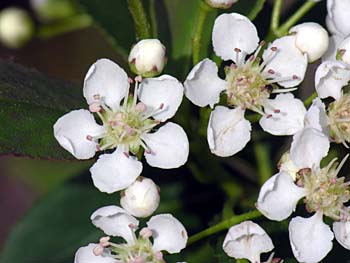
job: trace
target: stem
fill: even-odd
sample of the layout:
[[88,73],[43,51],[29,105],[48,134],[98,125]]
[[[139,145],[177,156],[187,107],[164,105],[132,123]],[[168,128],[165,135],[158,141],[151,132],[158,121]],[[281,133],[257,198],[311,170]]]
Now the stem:
[[261,216],[260,212],[256,210],[243,214],[231,217],[232,218],[223,221],[198,233],[190,237],[188,241],[188,245],[195,243],[195,242],[200,240],[217,232],[230,228],[230,227],[243,221],[252,219],[257,218]]
[[271,22],[270,27],[270,31],[276,33],[278,29],[280,21],[280,17],[283,0],[275,0],[273,9],[272,14]]
[[90,16],[84,14],[82,15],[78,15],[71,17],[65,19],[56,23],[50,25],[46,25],[40,26],[39,31],[38,29],[37,37],[44,39],[50,38],[59,35],[70,32],[88,27],[92,25],[92,20]]
[[252,8],[247,16],[250,20],[254,20],[256,17],[260,12],[262,10],[266,0],[257,0],[253,8]]
[[151,26],[152,36],[153,38],[157,38],[158,33],[158,29],[157,22],[156,12],[155,7],[156,9],[155,0],[150,0],[149,7],[150,20]]
[[313,100],[317,97],[318,93],[317,95],[317,92],[313,92],[307,99],[305,99],[304,103],[305,107],[307,107],[311,105]]
[[142,39],[152,38],[151,37],[150,25],[147,19],[147,15],[146,14],[141,0],[127,0],[129,10],[132,16],[134,21],[137,38]]
[[276,32],[276,33],[278,36],[282,36],[288,33],[288,30],[295,24],[310,10],[318,3],[311,0],[307,0],[288,20],[280,26]]
[[195,31],[194,36],[192,41],[193,57],[193,65],[197,64],[200,60],[200,56],[201,42],[203,30],[205,22],[206,19],[210,11],[214,10],[214,9],[204,2],[201,2],[200,5],[199,9],[199,13]]
[[256,142],[254,145],[254,149],[257,165],[260,185],[263,185],[268,178],[272,175],[272,171],[270,153],[268,146],[266,143]]

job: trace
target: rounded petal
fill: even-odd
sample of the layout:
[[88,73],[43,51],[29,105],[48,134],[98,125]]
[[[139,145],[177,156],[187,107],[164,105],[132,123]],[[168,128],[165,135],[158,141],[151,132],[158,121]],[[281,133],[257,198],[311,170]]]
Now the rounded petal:
[[244,111],[239,108],[231,109],[221,106],[217,106],[211,113],[208,125],[207,134],[207,138],[208,142],[211,152],[218,156],[223,157],[229,157],[242,150],[251,138],[250,133],[251,129],[251,125],[249,121],[244,118]]
[[111,193],[124,189],[131,185],[142,172],[142,163],[132,156],[127,157],[119,148],[112,153],[100,155],[97,161],[90,169],[94,185],[102,192]]
[[89,140],[87,136],[96,136],[101,134],[104,132],[104,128],[96,123],[93,115],[87,110],[82,109],[80,110],[75,110],[68,113],[59,118],[54,125],[54,135],[56,139],[62,147],[68,151],[74,156],[79,159],[88,159],[94,156],[97,149],[98,142],[95,140]]
[[245,221],[237,225],[231,227],[228,232],[223,243],[223,248],[227,255],[234,258],[239,259],[247,259],[251,262],[260,262],[260,254],[271,251],[274,247],[271,239],[265,231],[260,226],[255,223],[251,221]]
[[302,129],[304,125],[304,118],[306,110],[302,101],[298,99],[294,98],[293,94],[288,93],[286,94],[281,94],[277,95],[275,99],[267,99],[263,102],[264,110],[266,114],[261,118],[259,122],[264,131],[268,132],[274,135],[290,135],[294,134]]
[[93,252],[94,248],[99,244],[90,243],[88,246],[82,247],[81,247],[76,251],[75,256],[74,263],[115,263],[115,259],[111,257],[100,255],[102,256],[95,256]]
[[349,250],[350,250],[350,221],[340,221],[338,222],[334,222],[333,225],[333,230],[335,237],[339,244],[340,244],[345,248]]
[[185,96],[194,104],[198,106],[203,107],[209,105],[213,108],[213,105],[219,102],[220,97],[220,93],[227,88],[228,83],[220,78],[218,76],[218,70],[217,66],[214,62],[209,59],[204,59],[195,66],[191,71],[187,77],[184,83],[185,91]]
[[313,166],[319,166],[322,159],[324,157],[328,154],[330,143],[328,137],[321,132],[315,129],[311,128],[306,128],[293,136],[293,140],[291,145],[290,154],[290,158],[295,165],[300,169],[305,168],[313,168]]
[[160,251],[164,250],[170,253],[177,253],[187,246],[186,245],[188,238],[186,230],[180,221],[175,218],[170,214],[162,214],[151,217],[147,224],[147,226],[152,230],[153,234],[153,251]]
[[[296,86],[302,82],[304,78],[307,66],[308,61],[307,54],[303,54],[295,45],[295,36],[286,36],[281,38],[277,39],[269,45],[269,48],[265,50],[262,57],[266,64],[266,65],[263,71],[264,75],[271,76],[268,72],[272,70],[275,72],[273,76],[278,84],[284,87],[292,87]],[[271,46],[278,49],[275,51],[271,50]]]
[[326,113],[325,104],[318,97],[313,100],[313,101],[305,116],[305,120],[304,121],[305,127],[308,127],[316,129],[322,132],[327,136],[328,136],[328,126],[327,128],[328,122],[328,117]]
[[290,34],[296,35],[295,44],[300,51],[307,54],[309,63],[313,62],[322,57],[325,52],[327,51],[329,43],[329,39],[327,31],[320,25],[316,23],[312,22],[308,22],[299,24],[291,28],[289,31]]
[[[104,233],[108,235],[121,237],[130,244],[133,244],[134,241],[133,232],[140,222],[132,216],[128,214],[128,212],[121,208],[117,206],[111,205],[112,206],[107,206],[97,209],[91,216],[92,223],[97,227],[101,229]],[[130,227],[132,224],[132,228]]]
[[297,217],[292,219],[289,225],[289,236],[292,249],[294,255],[299,262],[310,263],[315,263],[319,262],[329,253],[332,248],[332,241],[334,237],[330,227],[323,222],[321,213],[317,213],[311,217],[307,218]]
[[186,134],[182,127],[177,124],[169,122],[153,133],[143,135],[142,138],[150,151],[150,153],[145,153],[145,158],[149,165],[160,168],[167,169],[176,168],[181,166],[186,163],[189,153],[189,142]]
[[163,109],[158,113],[152,116],[157,120],[164,121],[174,116],[177,110],[181,103],[184,89],[181,83],[175,78],[171,76],[167,75],[163,75],[156,78],[148,78],[143,80],[140,85],[140,89],[138,94],[140,101],[147,105],[147,111],[154,111],[158,109],[163,103]]
[[101,100],[113,109],[118,109],[121,101],[126,95],[128,91],[129,87],[128,77],[125,71],[112,61],[108,59],[99,59],[90,67],[85,77],[84,82],[83,94],[87,101],[89,105],[96,101],[95,96],[99,96]]
[[151,179],[145,178],[140,178],[127,188],[121,195],[120,203],[122,207],[132,215],[138,217],[147,217],[151,215],[158,208],[160,200],[159,187]]
[[342,93],[342,88],[347,85],[350,79],[350,70],[346,64],[342,62],[338,61],[325,61],[319,65],[316,71],[315,76],[315,87],[319,97],[322,98],[332,97],[337,100],[341,97]]
[[350,7],[350,3],[349,1],[339,0],[327,0],[327,9],[329,17],[329,18],[332,22],[332,24],[337,31],[338,32],[345,36],[346,36],[350,34],[350,25],[348,21]]
[[[244,57],[248,54],[253,53],[256,48],[257,48],[259,40],[258,34],[256,28],[252,22],[246,17],[237,13],[232,13],[230,14],[223,14],[217,17],[215,21],[212,33],[212,42],[215,53],[219,56],[224,60],[233,60],[237,64],[243,61]],[[236,61],[237,53],[233,50],[238,49],[241,51],[238,56],[240,61]]]
[[256,205],[258,210],[268,218],[272,220],[280,221],[285,219],[290,216],[293,211],[295,211],[296,206],[299,200],[306,195],[306,189],[296,186],[291,175],[286,172],[282,171],[267,180],[263,185],[260,191],[257,203]]

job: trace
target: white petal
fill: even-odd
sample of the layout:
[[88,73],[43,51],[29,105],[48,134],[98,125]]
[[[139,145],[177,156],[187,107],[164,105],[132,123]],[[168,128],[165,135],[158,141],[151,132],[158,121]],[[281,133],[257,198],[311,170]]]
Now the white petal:
[[341,56],[341,61],[350,65],[350,36],[348,36],[339,44],[338,49],[339,50],[341,50],[343,52]]
[[211,152],[218,156],[223,157],[229,157],[242,150],[248,142],[250,138],[251,125],[249,121],[244,118],[244,111],[239,108],[231,109],[221,106],[216,106],[212,112],[209,120],[207,132],[207,138],[208,142]]
[[184,89],[181,83],[175,78],[171,76],[167,75],[163,75],[156,78],[147,78],[142,81],[140,87],[139,94],[138,94],[140,101],[147,105],[148,111],[153,111],[159,108],[162,104],[164,105],[162,110],[160,113],[153,115],[153,118],[158,119],[156,120],[164,121],[174,116],[177,110],[181,103],[183,95]]
[[175,218],[170,214],[162,214],[151,217],[147,224],[147,226],[152,230],[153,234],[153,251],[160,251],[164,250],[170,253],[177,253],[187,246],[186,245],[188,239],[187,232],[182,223]]
[[350,34],[350,25],[348,21],[349,15],[350,5],[350,1],[344,0],[327,0],[327,9],[329,17],[332,21],[332,23],[336,30],[345,36]]
[[[132,232],[135,230],[139,223],[140,222],[123,209],[117,206],[111,205],[112,206],[107,206],[97,209],[91,216],[92,223],[97,227],[104,231],[104,233],[108,235],[121,237],[130,244],[133,244],[134,240]],[[130,224],[134,226],[133,231],[130,227]]]
[[149,165],[160,168],[167,169],[176,168],[181,166],[187,162],[189,151],[189,142],[186,134],[182,127],[177,124],[170,122],[168,122],[157,131],[153,133],[143,135],[142,137],[151,153],[145,153],[145,158]]
[[94,185],[102,192],[111,193],[124,189],[131,185],[142,172],[142,163],[132,156],[127,157],[119,148],[112,153],[100,155],[97,161],[90,169]]
[[124,70],[111,60],[107,59],[99,59],[91,66],[87,73],[85,77],[84,84],[83,93],[89,105],[95,101],[94,96],[97,95],[110,107],[113,109],[118,109],[121,101],[123,97],[125,97],[129,87],[128,77]]
[[306,110],[302,101],[298,99],[294,98],[293,94],[288,93],[286,94],[281,94],[277,95],[275,99],[267,99],[263,102],[264,110],[267,115],[262,117],[259,122],[264,131],[266,131],[274,135],[290,135],[294,134],[302,129],[304,125],[304,117]]
[[340,221],[338,222],[334,222],[333,225],[333,230],[336,240],[345,248],[349,250],[350,250],[350,221]]
[[324,54],[322,58],[322,62],[325,61],[336,61],[336,57],[337,49],[342,40],[344,39],[343,36],[337,35],[339,34],[333,34],[329,39],[329,45],[328,49],[325,54]]
[[310,263],[314,263],[319,262],[329,253],[332,248],[333,233],[330,229],[330,227],[323,222],[321,213],[317,213],[309,218],[296,217],[292,219],[289,225],[289,235],[290,241],[294,255],[299,262]]
[[330,143],[328,137],[321,132],[315,129],[311,128],[306,128],[293,136],[293,140],[291,146],[290,154],[290,158],[297,167],[301,169],[304,168],[313,168],[314,165],[319,166],[322,159],[324,157],[328,154],[329,146],[330,148]]
[[[307,66],[308,61],[307,54],[303,54],[295,45],[295,36],[286,36],[275,40],[272,44],[270,44],[268,49],[265,50],[263,54],[263,59],[267,64],[263,71],[266,76],[272,76],[268,73],[269,69],[274,71],[273,77],[276,78],[278,84],[284,87],[292,87],[296,86],[302,82],[304,78]],[[272,51],[270,47],[276,47],[278,51]],[[278,79],[282,79],[287,77],[287,80],[278,81]],[[293,79],[293,75],[297,77],[297,79]]]
[[321,64],[318,67],[315,74],[315,84],[316,90],[320,98],[332,97],[337,100],[341,97],[342,93],[342,88],[349,82],[350,78],[350,70],[346,64],[342,62],[338,61],[326,61]]
[[214,62],[209,59],[204,59],[195,66],[191,71],[187,77],[184,83],[185,91],[185,96],[193,103],[198,106],[203,107],[209,105],[213,108],[213,105],[219,102],[220,97],[220,93],[227,88],[228,83],[220,78],[218,76],[218,70],[217,66]]
[[98,144],[96,140],[88,140],[86,136],[96,136],[101,134],[104,132],[104,128],[96,123],[93,115],[87,110],[80,109],[82,110],[75,110],[68,113],[59,118],[54,125],[54,135],[57,140],[62,147],[68,151],[78,159],[88,159],[94,156],[96,151],[96,148]]
[[236,59],[237,54],[234,50],[237,48],[241,50],[240,56],[239,60],[241,61],[245,56],[247,54],[253,53],[256,48],[257,48],[259,40],[258,34],[256,28],[252,22],[246,17],[237,13],[232,13],[230,14],[223,14],[216,18],[213,29],[212,34],[212,40],[213,46],[215,53],[219,56],[224,60],[230,60],[230,59],[239,64],[241,63]]
[[260,191],[257,203],[257,209],[268,218],[272,220],[280,221],[286,219],[294,211],[299,200],[306,195],[306,189],[296,186],[294,182],[292,177],[286,172],[282,171],[267,180],[262,187]]
[[231,257],[238,259],[248,259],[251,263],[260,262],[260,254],[271,251],[274,247],[271,239],[264,230],[258,225],[251,221],[245,221],[237,225],[231,227],[228,232],[223,243],[223,248],[226,253]]
[[90,243],[88,246],[82,247],[81,247],[76,251],[75,256],[74,263],[115,263],[115,259],[111,257],[100,255],[102,256],[95,256],[93,252],[94,248],[99,244]]
[[328,136],[328,130],[327,126],[328,122],[328,117],[326,113],[325,104],[318,97],[313,100],[313,101],[305,116],[305,120],[304,121],[305,127],[308,127],[316,129],[324,133],[324,134]]

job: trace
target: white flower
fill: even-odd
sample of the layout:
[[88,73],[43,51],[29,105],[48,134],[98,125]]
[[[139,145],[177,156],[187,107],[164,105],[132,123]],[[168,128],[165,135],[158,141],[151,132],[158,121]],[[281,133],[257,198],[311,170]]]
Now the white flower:
[[[225,81],[218,77],[218,69],[215,63],[209,59],[205,59],[200,62],[192,69],[184,83],[186,97],[197,106],[204,107],[208,105],[212,107],[219,102],[221,92],[226,93],[228,106],[234,106],[234,111],[219,105],[212,113],[208,126],[208,141],[211,151],[218,156],[230,156],[243,149],[250,139],[251,126],[244,116],[245,110],[250,109],[262,115],[266,115],[263,111],[264,103],[270,96],[271,92],[282,92],[276,88],[272,91],[267,87],[275,82],[286,88],[297,86],[304,77],[307,64],[307,55],[302,53],[295,45],[296,36],[287,36],[276,40],[263,52],[261,65],[257,56],[264,43],[258,44],[259,40],[256,28],[248,18],[236,13],[220,15],[215,22],[212,35],[212,41],[215,53],[225,60],[231,60],[235,63],[225,69],[226,75]],[[247,60],[245,57],[254,52]]]
[[260,226],[255,223],[251,221],[245,221],[237,225],[231,227],[228,232],[223,243],[223,248],[227,255],[234,258],[239,259],[247,259],[253,263],[260,263],[260,254],[271,251],[274,247],[271,239],[264,230]]
[[121,198],[120,202],[122,207],[132,215],[138,217],[147,217],[151,215],[158,207],[160,199],[159,190],[158,186],[150,179],[146,178],[139,177],[138,179],[121,193]]
[[311,22],[307,22],[292,27],[288,33],[296,36],[295,41],[295,45],[299,48],[301,52],[308,54],[308,61],[313,62],[322,57],[327,50],[329,43],[329,39],[327,31],[323,27],[316,23]]
[[[129,96],[129,81],[126,73],[118,65],[107,59],[100,59],[90,67],[85,79],[83,92],[89,106],[91,113],[87,110],[76,110],[68,113],[57,120],[54,126],[54,134],[61,146],[67,150],[78,159],[87,159],[93,157],[96,151],[117,149],[113,152],[102,154],[90,170],[94,184],[101,191],[109,193],[124,189],[134,182],[142,170],[142,163],[129,154],[137,154],[142,147],[147,161],[151,166],[167,169],[179,167],[186,162],[189,151],[189,142],[184,130],[177,124],[169,122],[160,127],[157,131],[153,132],[154,128],[174,115],[182,101],[183,85],[171,76],[163,75],[157,78],[152,78],[141,80],[137,77],[133,96]],[[95,121],[93,113],[97,114],[100,122]]]
[[349,250],[350,250],[350,220],[349,207],[345,207],[343,213],[343,217],[338,221],[333,223],[333,230],[335,237],[339,244],[340,244],[345,248]]
[[18,48],[22,46],[28,42],[31,38],[33,36],[34,28],[33,22],[31,18],[28,13],[24,10],[19,8],[13,7],[9,7],[4,9],[0,13],[0,40],[6,47],[13,48]]
[[[259,194],[257,205],[258,210],[270,219],[280,221],[286,219],[294,211],[299,200],[303,197],[307,211],[316,213],[311,217],[307,218],[296,217],[292,219],[289,226],[289,232],[290,240],[294,255],[299,262],[314,263],[321,261],[328,253],[332,247],[333,234],[330,229],[323,221],[323,215],[327,216],[335,220],[339,220],[343,217],[344,211],[344,204],[350,200],[350,193],[348,183],[344,183],[344,177],[337,178],[338,173],[345,162],[348,156],[337,166],[334,158],[326,167],[320,168],[318,163],[328,150],[329,145],[321,146],[322,142],[310,144],[309,142],[316,139],[314,134],[307,134],[299,135],[298,146],[294,145],[294,153],[292,147],[290,157],[298,168],[297,175],[290,174],[287,170],[283,170],[266,181]],[[315,129],[309,129],[309,132],[316,131]],[[295,151],[296,146],[299,149]]]
[[232,5],[238,1],[239,0],[206,0],[206,3],[212,7],[217,8],[227,9],[231,7]]
[[161,73],[165,65],[167,60],[166,55],[166,50],[163,44],[157,39],[143,39],[133,46],[130,52],[128,60],[131,68],[133,72],[139,75],[146,77],[152,77]]
[[[80,248],[76,253],[75,258],[75,263],[89,263],[93,262],[102,263],[125,262],[140,262],[163,263],[163,256],[161,251],[166,251],[171,254],[180,252],[186,245],[188,237],[184,226],[175,218],[169,214],[162,214],[154,216],[147,222],[147,227],[142,229],[139,233],[139,237],[135,235],[139,222],[124,210],[117,206],[106,206],[97,210],[92,214],[91,219],[94,225],[104,231],[106,235],[120,237],[124,239],[125,243],[114,244],[109,237],[105,237],[101,238],[99,244],[89,244],[88,246]],[[152,236],[153,244],[150,239]]]

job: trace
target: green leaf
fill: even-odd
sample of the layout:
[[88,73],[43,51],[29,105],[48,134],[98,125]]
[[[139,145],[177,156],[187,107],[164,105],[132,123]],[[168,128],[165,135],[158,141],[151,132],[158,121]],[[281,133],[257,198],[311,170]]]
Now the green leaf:
[[0,60],[0,154],[10,154],[57,159],[75,159],[57,143],[53,135],[53,125],[58,118],[67,112],[75,108],[86,107],[82,95],[82,89],[78,86],[52,78],[49,78],[36,71],[27,69],[22,66]]
[[104,205],[114,204],[117,199],[117,196],[102,194],[92,187],[84,186],[73,184],[59,189],[48,196],[38,203],[22,221],[16,225],[11,234],[4,247],[0,262],[9,263],[38,262],[73,262],[74,253],[80,246],[84,246],[90,243],[97,242],[99,237],[103,236],[103,232],[94,227],[90,220],[90,216],[93,211]]
[[123,0],[78,0],[81,5],[93,19],[106,35],[107,38],[115,48],[118,53],[123,56],[124,60],[127,61],[127,57],[130,49],[132,45],[136,42],[135,37],[135,32],[134,25],[131,14],[128,9],[127,1]]

